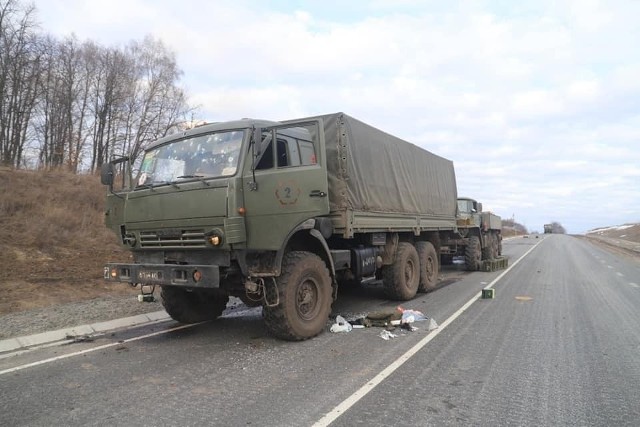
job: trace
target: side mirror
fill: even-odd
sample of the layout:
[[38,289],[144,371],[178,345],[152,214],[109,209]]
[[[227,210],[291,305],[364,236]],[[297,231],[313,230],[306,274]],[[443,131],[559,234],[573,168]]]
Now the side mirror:
[[115,172],[115,168],[113,162],[110,162],[102,164],[101,169],[101,183],[110,187],[110,189],[113,185]]

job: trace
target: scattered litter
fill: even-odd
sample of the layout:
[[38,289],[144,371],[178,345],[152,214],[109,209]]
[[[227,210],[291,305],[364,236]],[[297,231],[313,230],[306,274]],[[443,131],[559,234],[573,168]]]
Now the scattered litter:
[[409,323],[404,323],[401,325],[401,329],[403,329],[407,330],[411,332],[413,332],[420,329],[414,326]]
[[391,332],[387,330],[383,330],[379,335],[382,339],[387,340],[398,337],[398,335],[394,334]]
[[368,313],[361,323],[368,327],[374,326],[381,327],[386,327],[392,325],[399,325],[402,318],[403,309],[401,307],[379,311]]
[[427,328],[427,331],[431,331],[438,328],[439,326],[436,321],[432,318],[430,318],[429,321]]
[[385,340],[399,336],[390,332],[398,328],[412,332],[420,329],[412,324],[416,322],[428,321],[426,330],[431,331],[438,328],[437,322],[433,319],[426,316],[418,310],[406,309],[400,306],[395,308],[372,312],[367,314],[363,313],[358,315],[360,317],[351,316],[348,321],[340,315],[336,316],[335,323],[331,325],[330,331],[334,333],[349,332],[355,329],[361,329],[369,327],[381,327],[386,329],[379,335]]
[[486,288],[482,289],[482,295],[481,293],[482,299],[491,299],[495,298],[495,289],[491,288]]
[[70,344],[74,343],[93,342],[94,338],[88,335],[84,335],[78,336],[67,334],[65,337],[66,340],[71,340]]
[[533,299],[532,297],[526,296],[516,296],[515,299],[519,301],[529,301]]
[[351,324],[345,320],[342,316],[338,315],[334,324],[331,326],[330,331],[334,333],[345,332],[350,332],[353,328]]
[[398,307],[398,309],[402,310],[402,314],[401,323],[403,324],[408,323],[412,323],[418,321],[422,321],[426,320],[426,316],[424,314],[419,311],[415,310],[409,310],[401,309],[401,307]]

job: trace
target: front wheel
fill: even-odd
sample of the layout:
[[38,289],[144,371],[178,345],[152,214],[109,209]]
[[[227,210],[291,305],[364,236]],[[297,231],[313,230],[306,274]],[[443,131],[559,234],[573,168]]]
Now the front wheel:
[[324,329],[330,314],[332,301],[332,293],[331,278],[328,270],[321,258],[314,254],[303,251],[294,251],[286,254],[282,264],[282,274],[276,280],[279,302],[275,307],[264,306],[263,315],[267,329],[275,336],[282,339],[293,341],[308,339],[318,334]]
[[173,286],[162,286],[161,297],[162,305],[170,316],[175,320],[181,323],[197,323],[218,318],[224,311],[229,300],[228,296],[216,292],[211,290],[201,289],[189,289]]
[[476,236],[471,236],[465,249],[465,266],[466,270],[471,271],[475,271],[480,270],[481,266],[481,246],[479,238]]

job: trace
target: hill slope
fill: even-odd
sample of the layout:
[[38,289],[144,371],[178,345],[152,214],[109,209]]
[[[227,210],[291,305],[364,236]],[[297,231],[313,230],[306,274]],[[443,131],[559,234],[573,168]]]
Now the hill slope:
[[626,240],[631,242],[640,243],[640,224],[625,224],[623,225],[615,226],[598,228],[591,230],[585,234],[589,237],[603,237],[611,239],[619,239]]
[[109,294],[136,293],[134,289],[119,285],[109,285],[102,281],[102,266],[107,260],[126,261],[130,256],[120,249],[115,235],[104,226],[104,200],[105,190],[96,176],[78,175],[62,172],[43,172],[0,170],[0,314],[91,298]]

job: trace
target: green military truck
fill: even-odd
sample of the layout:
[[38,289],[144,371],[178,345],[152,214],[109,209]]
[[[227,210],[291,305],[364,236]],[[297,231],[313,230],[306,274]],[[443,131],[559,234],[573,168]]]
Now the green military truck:
[[474,271],[484,269],[483,265],[487,265],[491,260],[497,260],[502,254],[502,224],[499,216],[489,212],[482,212],[482,204],[471,198],[457,198],[457,222],[458,234],[443,243],[441,250],[443,264],[450,264],[455,256],[464,257],[465,268],[470,271]]
[[[438,278],[440,242],[456,234],[456,181],[452,162],[341,113],[280,122],[244,120],[206,125],[163,138],[146,150],[134,180],[128,158],[115,159],[102,167],[102,183],[109,186],[105,221],[134,256],[131,264],[106,264],[104,278],[110,281],[161,287],[162,304],[173,319],[187,324],[217,318],[224,310],[230,296],[237,296],[250,305],[262,305],[264,322],[271,334],[286,340],[302,340],[319,334],[326,325],[339,283],[365,282],[382,279],[386,294],[392,299],[407,300],[434,287]],[[124,164],[122,190],[114,187],[120,163]]]

